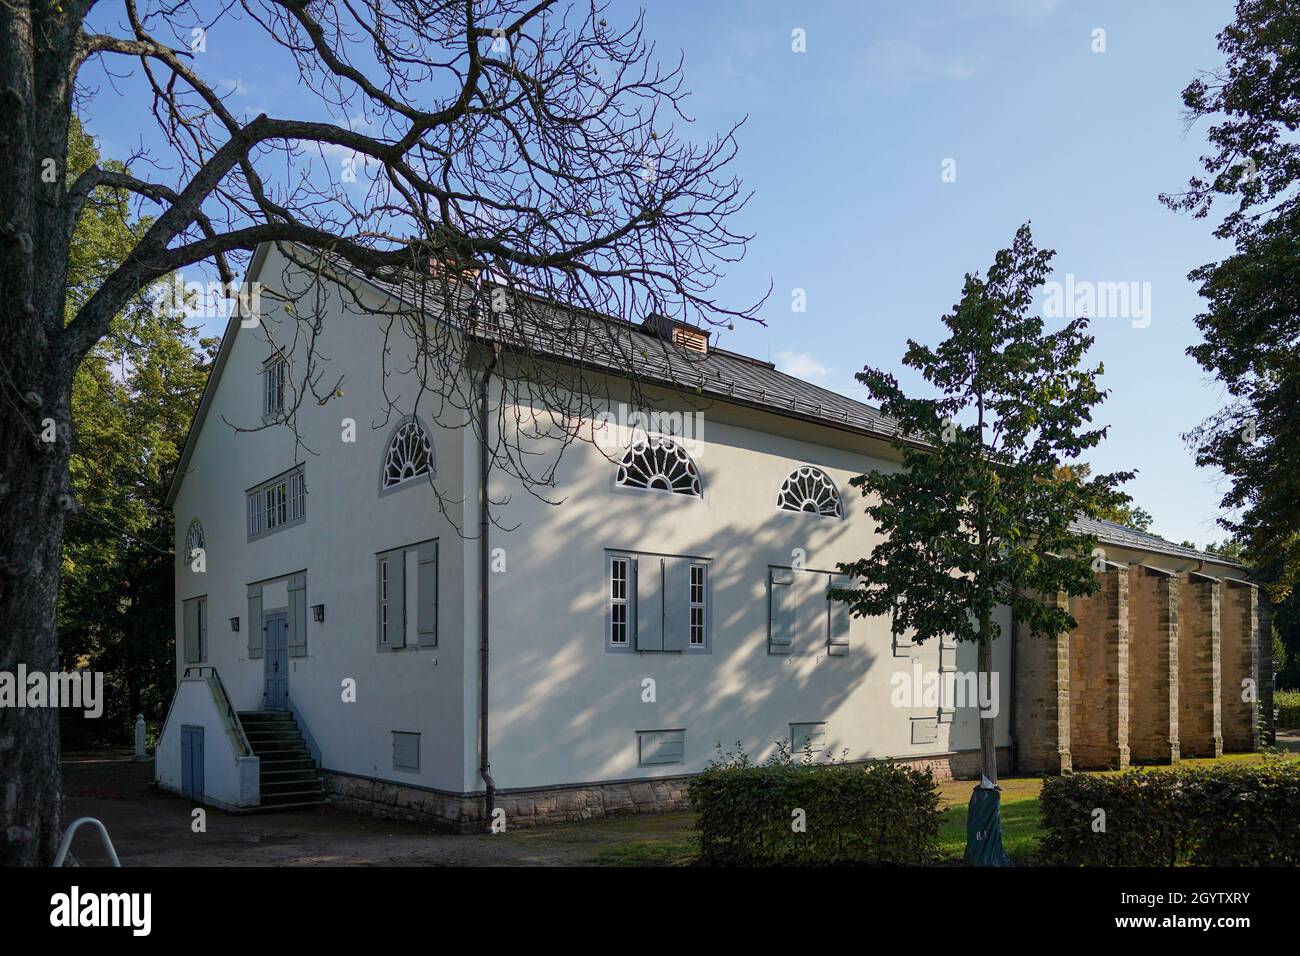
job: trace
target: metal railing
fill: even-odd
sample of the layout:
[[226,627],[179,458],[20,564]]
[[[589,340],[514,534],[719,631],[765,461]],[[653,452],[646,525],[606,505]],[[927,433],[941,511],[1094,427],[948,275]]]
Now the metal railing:
[[224,708],[230,728],[236,737],[236,741],[241,749],[241,756],[253,756],[253,750],[227,692],[216,668],[210,665],[194,665],[185,667],[182,679],[190,679],[192,670],[196,679],[204,679],[206,671],[206,679],[213,683],[218,696],[220,705]]
[[105,827],[98,819],[91,817],[82,817],[73,821],[66,830],[60,846],[53,863],[53,867],[62,867],[77,829],[83,824],[90,823],[99,833],[100,837],[110,861],[111,866],[120,868],[121,864]]

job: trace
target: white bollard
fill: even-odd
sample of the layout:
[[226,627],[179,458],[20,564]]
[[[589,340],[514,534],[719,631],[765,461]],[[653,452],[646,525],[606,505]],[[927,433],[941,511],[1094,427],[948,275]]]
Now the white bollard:
[[135,727],[135,746],[134,761],[146,761],[148,757],[146,750],[146,724],[142,713],[138,713]]

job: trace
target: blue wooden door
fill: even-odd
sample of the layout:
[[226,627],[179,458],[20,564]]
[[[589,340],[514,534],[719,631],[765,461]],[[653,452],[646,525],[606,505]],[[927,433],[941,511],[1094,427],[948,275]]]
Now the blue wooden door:
[[187,796],[200,800],[204,792],[204,728],[200,726],[183,725],[181,729],[181,758],[182,792]]
[[281,612],[266,616],[265,621],[264,665],[265,685],[265,708],[269,710],[287,710],[288,702],[287,686],[288,680],[287,624],[287,613]]

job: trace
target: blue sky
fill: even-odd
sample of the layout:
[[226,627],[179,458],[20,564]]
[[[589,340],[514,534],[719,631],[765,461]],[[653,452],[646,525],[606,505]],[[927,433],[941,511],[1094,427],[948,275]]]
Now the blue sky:
[[[1180,436],[1222,403],[1222,392],[1183,351],[1199,338],[1192,321],[1202,304],[1185,274],[1228,251],[1209,234],[1213,224],[1174,214],[1157,202],[1159,192],[1179,190],[1198,169],[1205,128],[1184,129],[1179,93],[1192,77],[1221,63],[1214,36],[1233,16],[1229,0],[1067,3],[1056,0],[884,3],[699,2],[656,0],[646,11],[646,30],[665,62],[682,53],[695,139],[705,139],[747,115],[734,170],[755,195],[735,226],[756,235],[743,262],[732,266],[720,291],[740,305],[773,284],[762,327],[741,324],[718,344],[775,361],[781,369],[865,400],[852,375],[865,363],[896,371],[906,387],[919,384],[899,366],[908,336],[935,345],[967,271],[983,271],[1023,221],[1031,220],[1038,244],[1056,249],[1057,279],[1149,283],[1149,319],[1096,318],[1093,358],[1104,362],[1111,397],[1099,413],[1111,436],[1089,459],[1098,470],[1138,468],[1127,490],[1155,517],[1154,531],[1176,540],[1216,541],[1222,477],[1197,467]],[[282,116],[320,113],[292,76],[265,71],[249,23],[210,35],[202,72],[235,90],[240,108]],[[120,156],[151,136],[130,104],[137,87],[87,75],[97,86],[85,113],[107,156]],[[805,290],[806,312],[791,309],[794,289]],[[806,35],[806,53],[792,51],[792,30]],[[955,161],[955,181],[944,181],[945,160]],[[1094,52],[1097,29],[1104,30],[1105,52]]]

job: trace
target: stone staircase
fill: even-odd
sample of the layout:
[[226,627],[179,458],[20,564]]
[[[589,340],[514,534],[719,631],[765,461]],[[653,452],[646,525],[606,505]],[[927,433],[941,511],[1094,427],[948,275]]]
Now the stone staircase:
[[260,759],[260,809],[284,809],[323,805],[325,801],[324,778],[317,768],[296,721],[290,711],[250,711],[237,714],[253,752]]

